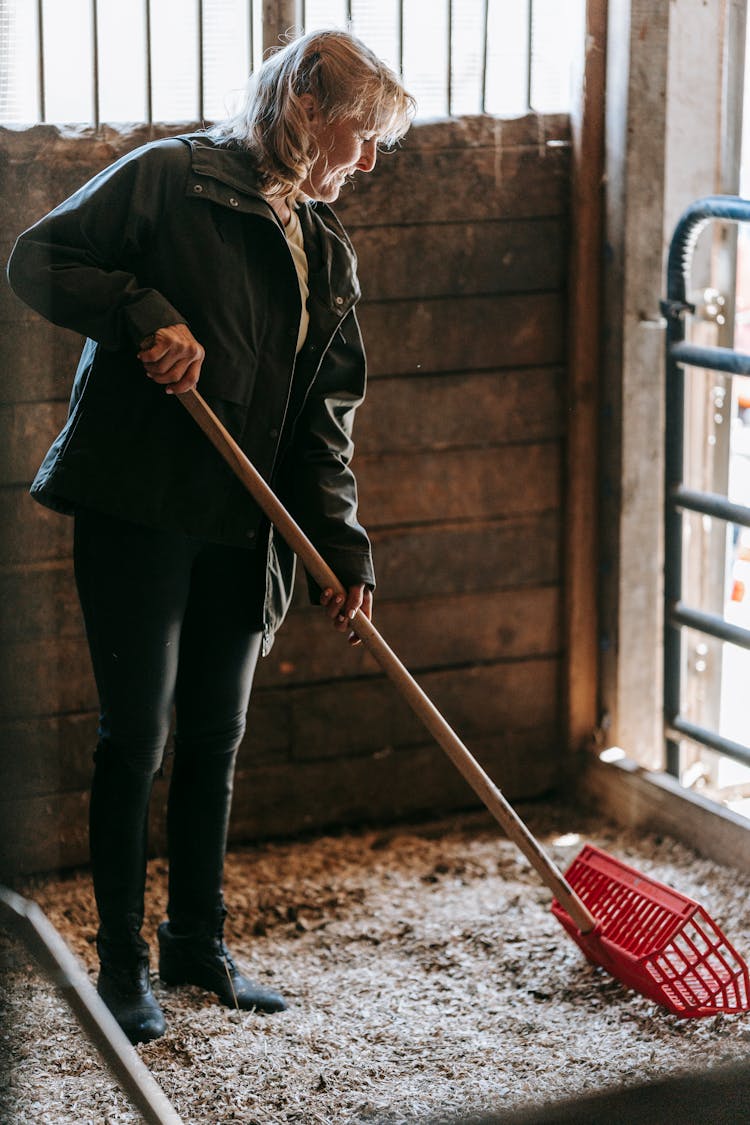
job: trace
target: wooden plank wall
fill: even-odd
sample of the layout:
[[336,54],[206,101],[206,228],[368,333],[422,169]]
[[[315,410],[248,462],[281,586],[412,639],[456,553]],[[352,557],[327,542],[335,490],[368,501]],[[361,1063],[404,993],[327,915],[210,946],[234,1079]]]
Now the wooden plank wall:
[[[360,316],[369,354],[370,387],[355,433],[362,516],[374,539],[379,581],[376,605],[378,627],[509,797],[533,797],[554,787],[561,762],[561,558],[565,295],[569,159],[567,118],[534,116],[506,122],[481,117],[416,125],[398,153],[380,156],[377,169],[337,206],[358,248],[364,297]],[[3,441],[0,447],[0,598],[3,638],[0,732],[3,766],[0,817],[4,868],[11,871],[45,870],[85,862],[87,792],[96,727],[96,698],[71,575],[71,521],[36,506],[27,496],[27,485],[63,418],[80,340],[41,321],[14,298],[4,281],[0,293]],[[368,658],[333,634],[300,590],[289,621],[260,669],[238,765],[232,839],[287,836],[328,827],[426,815],[477,805],[473,794]],[[148,138],[145,131],[65,134],[40,125],[25,132],[0,131],[0,185],[8,210],[0,247],[6,259],[14,236],[111,159]],[[166,777],[156,783],[152,823],[154,849],[162,849]]]

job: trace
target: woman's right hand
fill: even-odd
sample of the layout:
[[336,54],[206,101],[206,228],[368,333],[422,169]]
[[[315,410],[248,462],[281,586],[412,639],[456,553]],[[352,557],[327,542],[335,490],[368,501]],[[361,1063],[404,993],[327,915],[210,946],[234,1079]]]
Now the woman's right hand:
[[205,354],[203,347],[199,344],[185,324],[179,324],[159,329],[143,341],[137,356],[143,364],[146,373],[154,382],[165,385],[166,394],[182,394],[196,386]]

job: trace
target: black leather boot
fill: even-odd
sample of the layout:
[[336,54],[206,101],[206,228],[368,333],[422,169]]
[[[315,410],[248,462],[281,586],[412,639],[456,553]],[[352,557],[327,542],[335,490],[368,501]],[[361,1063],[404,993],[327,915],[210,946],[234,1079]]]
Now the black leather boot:
[[132,1044],[157,1039],[165,1033],[166,1025],[163,1013],[151,990],[149,975],[149,961],[146,943],[140,939],[128,948],[115,946],[100,937],[97,942],[100,959],[100,972],[96,990]]
[[168,985],[193,984],[215,993],[223,1004],[229,1007],[246,1010],[256,1010],[268,1013],[278,1012],[286,1009],[286,1003],[281,995],[250,980],[239,972],[224,942],[221,929],[215,934],[175,933],[167,921],[158,927],[158,937],[160,950],[159,973],[163,982]]
[[113,753],[103,739],[97,748],[90,809],[90,838],[93,881],[100,922],[97,945],[101,965],[97,990],[132,1044],[159,1038],[165,1031],[165,1018],[150,988],[148,946],[140,935],[146,871],[146,839],[149,801],[154,774],[132,772]]

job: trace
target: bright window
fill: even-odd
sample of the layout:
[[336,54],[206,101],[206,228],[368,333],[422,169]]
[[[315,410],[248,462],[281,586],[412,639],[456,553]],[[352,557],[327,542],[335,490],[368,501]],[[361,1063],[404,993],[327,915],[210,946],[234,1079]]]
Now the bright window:
[[[216,120],[230,111],[250,69],[259,62],[262,46],[262,2],[254,0],[0,0],[0,122],[26,124],[42,121],[61,123]],[[306,0],[302,7],[307,30],[330,26],[349,27],[397,70],[418,101],[420,118],[483,112],[510,117],[529,111],[565,112],[569,109],[573,64],[583,39],[583,0]]]

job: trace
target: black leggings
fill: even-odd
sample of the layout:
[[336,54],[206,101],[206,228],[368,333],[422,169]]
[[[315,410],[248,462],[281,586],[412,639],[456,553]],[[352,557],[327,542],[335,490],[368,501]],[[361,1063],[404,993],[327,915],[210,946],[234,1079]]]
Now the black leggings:
[[177,931],[189,932],[215,929],[223,916],[222,874],[236,753],[245,729],[245,717],[261,643],[266,561],[261,552],[209,544],[181,534],[147,528],[98,513],[83,510],[76,515],[74,555],[76,578],[100,701],[99,735],[91,797],[90,834],[92,869],[102,934],[116,944],[136,941],[143,917],[148,809],[153,780],[161,765],[174,709],[174,759],[168,799],[169,916]]

